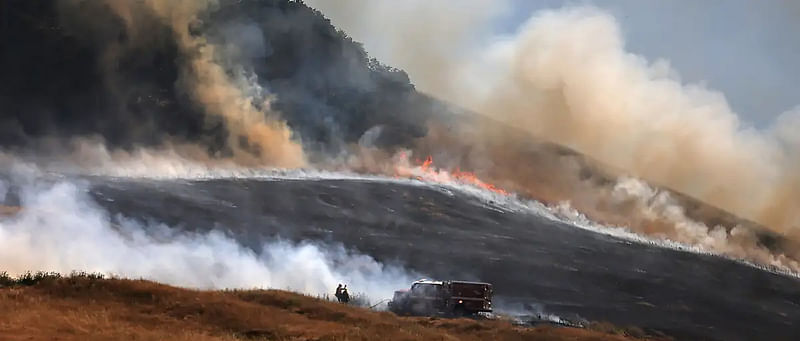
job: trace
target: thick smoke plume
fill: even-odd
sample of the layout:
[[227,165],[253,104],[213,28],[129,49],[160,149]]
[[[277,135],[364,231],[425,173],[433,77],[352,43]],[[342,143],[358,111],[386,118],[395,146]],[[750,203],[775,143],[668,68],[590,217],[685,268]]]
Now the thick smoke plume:
[[[223,232],[193,233],[155,223],[146,224],[121,216],[113,217],[92,201],[81,182],[42,180],[28,170],[26,178],[14,178],[13,186],[23,209],[0,215],[0,263],[5,271],[16,274],[32,270],[56,271],[66,273],[74,270],[99,272],[133,278],[145,278],[175,285],[202,288],[269,288],[288,289],[315,295],[327,294],[339,283],[349,283],[354,293],[362,292],[376,300],[390,297],[395,288],[404,286],[413,280],[410,273],[399,267],[384,265],[367,256],[351,252],[338,245],[297,244],[279,240],[266,242],[259,253],[244,247]],[[0,191],[12,186],[0,182]]]
[[373,140],[377,146],[408,145],[411,139],[425,135],[424,119],[433,109],[433,101],[415,92],[405,73],[371,60],[358,44],[336,29],[320,14],[301,3],[283,0],[155,1],[92,1],[70,0],[33,2],[17,1],[4,2],[0,8],[0,35],[5,45],[0,57],[3,80],[0,85],[0,146],[20,154],[33,154],[70,159],[73,146],[87,140],[98,142],[113,152],[152,149],[149,154],[165,150],[202,163],[231,162],[248,167],[298,167],[345,154],[369,129],[382,128]]
[[790,156],[771,132],[758,132],[743,125],[731,110],[721,94],[697,85],[682,85],[665,62],[649,63],[642,58],[625,52],[622,38],[613,17],[593,9],[579,8],[541,14],[531,19],[507,45],[505,55],[499,58],[505,77],[483,98],[472,105],[478,110],[518,122],[537,135],[564,144],[633,174],[680,191],[786,233],[793,234],[799,218],[793,210],[776,211],[774,207],[787,207],[797,205],[800,193],[785,196],[782,191],[795,175]]
[[[700,85],[684,84],[666,61],[651,62],[626,51],[620,30],[613,16],[592,7],[579,7],[536,13],[513,35],[493,36],[487,26],[510,8],[507,2],[472,0],[456,3],[375,1],[311,2],[338,26],[362,42],[374,57],[409,71],[419,89],[481,115],[461,111],[416,91],[405,72],[380,63],[321,14],[300,2],[283,0],[123,1],[71,1],[7,1],[0,3],[0,140],[0,160],[6,166],[24,160],[53,171],[132,176],[191,176],[272,167],[316,167],[396,175],[398,151],[408,149],[421,158],[430,154],[443,169],[474,172],[484,182],[560,207],[574,207],[596,221],[754,261],[796,269],[800,251],[796,244],[771,241],[772,236],[680,192],[757,222],[785,236],[799,240],[797,207],[800,201],[799,109],[784,114],[765,132],[746,127],[730,109],[722,94]],[[262,259],[229,245],[222,237],[209,235],[171,236],[210,249],[229,247],[255,265]],[[126,232],[137,247],[155,247],[126,221],[96,233],[104,239],[107,231]],[[44,198],[57,191],[79,195],[80,191],[62,183],[49,189],[38,188],[26,198]],[[155,276],[146,270],[112,266],[103,270]],[[4,220],[4,233],[26,236]],[[632,176],[678,192],[671,192],[632,180]],[[51,264],[34,257],[60,270],[81,264]],[[159,226],[135,226],[165,234]],[[23,211],[14,223],[37,211]]]
[[[663,237],[738,257],[769,264],[781,263],[795,269],[797,247],[793,244],[778,246],[777,254],[770,254],[761,235],[750,228],[755,224],[730,218],[723,212],[685,197],[684,194],[758,223],[796,241],[800,236],[800,216],[795,208],[799,205],[797,111],[785,112],[771,128],[759,131],[741,122],[722,94],[699,84],[684,84],[666,60],[651,61],[626,51],[623,36],[615,17],[594,7],[569,7],[535,13],[514,34],[493,36],[490,25],[509,4],[475,1],[457,11],[444,11],[442,3],[400,6],[388,1],[368,2],[353,1],[339,4],[312,1],[338,25],[363,42],[370,52],[390,63],[406,69],[420,89],[491,118],[483,119],[462,115],[447,122],[431,124],[429,136],[417,146],[439,160],[451,160],[451,165],[472,169],[501,186],[554,204],[565,200],[594,219],[657,237]],[[663,197],[631,190],[629,175],[680,192],[670,195],[669,206],[654,199]],[[448,22],[458,23],[459,35],[450,35],[448,27],[441,35],[451,37],[427,45],[441,30],[433,17],[447,17]],[[377,23],[396,19],[390,32],[376,31]],[[395,53],[406,46],[415,46],[424,52]],[[551,141],[585,154],[587,158],[565,148],[554,146],[542,141]],[[351,16],[347,6],[359,7],[360,16]],[[491,120],[504,121],[515,128],[500,127]],[[435,73],[419,65],[436,65]],[[526,132],[543,140],[535,142]]]
[[[213,5],[220,6],[211,1],[174,2],[153,1],[145,1],[146,9],[150,9],[171,26],[184,57],[177,83],[209,113],[222,117],[229,131],[227,146],[233,146],[234,159],[244,159],[243,163],[252,165],[258,163],[282,167],[297,167],[303,165],[304,159],[299,142],[291,140],[291,133],[285,123],[278,120],[274,113],[269,112],[270,105],[269,98],[257,81],[257,76],[246,68],[246,64],[227,65],[234,56],[242,53],[238,45],[230,43],[226,46],[217,46],[201,35],[195,36],[190,31],[193,25],[200,25],[200,16]],[[112,2],[112,8],[125,19],[131,12],[144,10],[136,7],[138,3],[126,2]],[[137,27],[139,23],[135,21],[126,21],[129,31],[134,31],[136,35],[147,34],[147,28]]]

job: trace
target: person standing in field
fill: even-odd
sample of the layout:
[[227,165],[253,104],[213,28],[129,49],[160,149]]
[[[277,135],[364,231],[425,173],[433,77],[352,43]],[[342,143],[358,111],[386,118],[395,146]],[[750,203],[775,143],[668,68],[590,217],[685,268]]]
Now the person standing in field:
[[350,299],[349,295],[346,284],[342,289],[341,292],[341,298],[340,302],[345,303],[345,304],[349,303],[349,299]]
[[341,283],[340,283],[336,289],[335,294],[335,296],[340,303],[343,301],[342,296],[343,287]]

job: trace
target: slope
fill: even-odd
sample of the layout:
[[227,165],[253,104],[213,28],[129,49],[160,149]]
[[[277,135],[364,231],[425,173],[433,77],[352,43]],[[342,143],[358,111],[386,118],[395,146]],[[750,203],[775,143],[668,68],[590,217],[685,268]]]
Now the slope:
[[145,340],[422,340],[633,340],[620,330],[610,333],[580,329],[543,327],[531,328],[514,327],[509,322],[497,321],[452,320],[427,318],[402,318],[389,313],[348,306],[285,291],[269,290],[225,291],[202,291],[183,289],[140,280],[103,279],[92,275],[81,274],[63,278],[41,278],[22,283],[30,286],[0,287],[0,340],[41,340],[45,339],[76,340],[132,339]]

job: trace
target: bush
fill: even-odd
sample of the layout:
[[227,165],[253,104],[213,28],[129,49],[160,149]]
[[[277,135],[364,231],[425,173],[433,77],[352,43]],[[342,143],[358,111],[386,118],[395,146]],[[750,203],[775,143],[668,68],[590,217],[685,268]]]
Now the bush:
[[11,286],[13,285],[15,281],[7,272],[3,271],[4,272],[0,272],[0,287],[6,287]]
[[74,279],[103,280],[105,276],[99,273],[73,272],[68,276],[64,277],[60,273],[40,271],[34,273],[29,271],[16,277],[10,276],[5,270],[0,273],[0,287],[25,286],[32,286],[47,281],[55,281],[63,278]]
[[39,271],[35,273],[27,272],[16,279],[16,285],[25,286],[31,286],[47,280],[53,280],[60,279],[61,277],[60,273]]
[[89,273],[82,271],[74,271],[70,274],[69,278],[74,279],[83,278],[81,279],[97,280],[101,280],[105,279],[105,275],[104,275],[100,273]]

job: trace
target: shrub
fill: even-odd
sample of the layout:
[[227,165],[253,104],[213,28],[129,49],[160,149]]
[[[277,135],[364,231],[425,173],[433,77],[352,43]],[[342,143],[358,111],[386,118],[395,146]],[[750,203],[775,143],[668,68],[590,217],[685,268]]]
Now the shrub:
[[15,281],[7,272],[3,271],[1,272],[0,273],[0,287],[6,287],[14,285]]
[[104,274],[97,273],[77,272],[73,272],[68,276],[63,276],[59,273],[55,272],[47,272],[43,271],[33,272],[28,271],[16,277],[9,275],[5,270],[0,273],[0,287],[25,286],[31,286],[36,285],[42,282],[58,280],[64,278],[71,280],[81,279],[96,280],[101,280],[105,278]]

